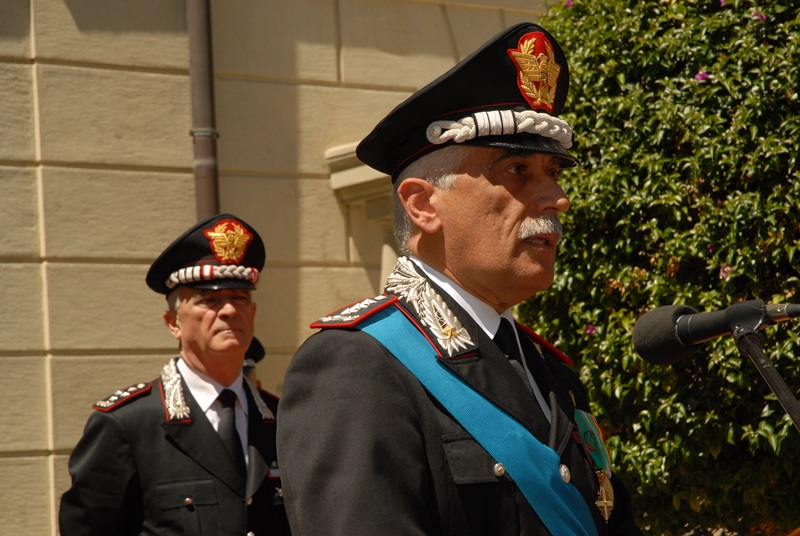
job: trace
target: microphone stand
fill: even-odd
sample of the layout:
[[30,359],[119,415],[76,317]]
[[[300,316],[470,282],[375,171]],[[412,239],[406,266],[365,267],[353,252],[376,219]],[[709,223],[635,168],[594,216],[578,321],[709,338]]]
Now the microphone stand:
[[[800,405],[785,382],[775,369],[763,351],[762,339],[756,330],[764,325],[773,323],[768,317],[762,301],[761,304],[761,317],[755,325],[741,325],[731,326],[736,344],[742,354],[748,356],[755,365],[761,375],[776,395],[781,405],[792,420],[796,428],[800,431]],[[753,300],[745,303],[749,305],[754,305],[761,300]],[[752,322],[752,315],[742,315],[749,316]]]

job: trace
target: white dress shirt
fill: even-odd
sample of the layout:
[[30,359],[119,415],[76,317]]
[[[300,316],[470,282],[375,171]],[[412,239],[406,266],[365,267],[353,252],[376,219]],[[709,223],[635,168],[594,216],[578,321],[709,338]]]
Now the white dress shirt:
[[193,397],[217,432],[223,407],[217,399],[222,390],[229,389],[233,391],[237,397],[235,409],[236,428],[238,432],[246,461],[248,461],[247,448],[248,442],[248,406],[243,384],[243,373],[240,372],[239,376],[228,386],[224,386],[215,380],[204,374],[191,368],[180,358],[177,363],[177,367]]

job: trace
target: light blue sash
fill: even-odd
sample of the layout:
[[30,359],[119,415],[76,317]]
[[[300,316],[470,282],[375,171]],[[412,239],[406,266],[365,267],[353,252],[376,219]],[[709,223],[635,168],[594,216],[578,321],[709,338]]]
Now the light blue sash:
[[555,536],[597,536],[597,530],[587,504],[574,486],[563,481],[559,471],[560,460],[557,453],[537,440],[524,426],[462,381],[435,358],[430,344],[397,307],[390,306],[368,317],[356,326],[376,339],[416,376],[423,385],[494,459],[504,464],[507,471],[549,531]]

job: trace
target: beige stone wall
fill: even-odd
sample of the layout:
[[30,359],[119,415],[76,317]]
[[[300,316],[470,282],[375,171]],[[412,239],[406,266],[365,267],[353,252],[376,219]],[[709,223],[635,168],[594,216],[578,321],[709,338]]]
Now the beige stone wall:
[[[150,262],[170,240],[196,221],[193,179],[186,6],[181,0],[1,0],[0,5],[0,177],[0,274],[5,294],[0,323],[0,535],[54,536],[59,497],[69,482],[65,464],[95,400],[132,383],[153,378],[176,347],[159,320],[164,301],[144,286],[144,275]],[[535,20],[543,9],[542,0],[461,0],[457,2],[394,0],[294,0],[290,2],[212,0],[221,210],[237,213],[258,228],[267,245],[267,265],[258,298],[257,333],[268,353],[257,371],[265,387],[280,393],[283,374],[294,350],[311,332],[306,326],[319,315],[381,291],[381,262],[387,259],[388,183],[352,161],[352,148],[384,114],[415,89],[431,80],[503,27],[522,20]]]

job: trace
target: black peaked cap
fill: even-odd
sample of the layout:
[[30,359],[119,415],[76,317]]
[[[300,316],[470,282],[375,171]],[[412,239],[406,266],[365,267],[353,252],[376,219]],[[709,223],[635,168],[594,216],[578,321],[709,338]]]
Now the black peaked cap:
[[254,289],[265,262],[265,247],[259,234],[243,220],[232,214],[219,214],[197,224],[185,232],[169,245],[152,264],[146,277],[146,284],[157,293],[168,294],[179,284],[204,289],[233,288]]
[[265,356],[265,350],[263,346],[260,342],[257,337],[254,337],[245,355],[245,361],[250,360],[252,361],[253,365],[261,361]]
[[[389,113],[357,147],[357,155],[362,162],[395,178],[402,169],[418,158],[437,149],[453,145],[453,140],[436,145],[427,139],[426,132],[432,122],[442,120],[457,121],[476,112],[501,110],[536,111],[556,117],[560,114],[567,98],[569,79],[567,60],[555,39],[541,26],[531,23],[521,23],[502,31],[443,75],[413,94]],[[564,167],[575,165],[575,158],[566,150],[571,144],[571,129],[568,136],[570,140],[566,147],[545,136],[529,133],[479,136],[462,144],[514,148],[556,154],[564,157]]]

